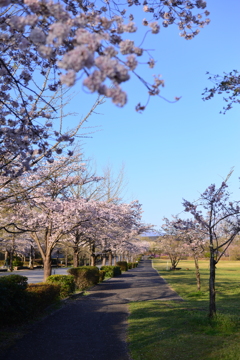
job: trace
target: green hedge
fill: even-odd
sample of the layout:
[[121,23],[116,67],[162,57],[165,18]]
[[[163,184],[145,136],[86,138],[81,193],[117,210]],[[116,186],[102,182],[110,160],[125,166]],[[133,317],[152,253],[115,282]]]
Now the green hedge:
[[131,262],[129,263],[128,264],[128,269],[132,269],[138,266],[138,263],[136,262]]
[[0,325],[10,325],[23,323],[41,314],[44,309],[58,300],[60,296],[60,286],[56,285],[43,283],[39,284],[27,284],[27,277],[12,274],[10,275],[0,277]]
[[22,322],[26,316],[30,315],[29,303],[29,299],[26,291],[27,285],[27,278],[23,276],[11,274],[13,275],[9,275],[0,277],[0,325],[13,324],[17,324]]
[[8,286],[15,285],[17,285],[19,290],[20,289],[24,290],[27,288],[28,284],[28,279],[27,277],[15,274],[10,274],[12,275],[8,275],[0,277],[0,284]]
[[127,271],[128,269],[128,263],[125,261],[120,261],[116,263],[118,267],[119,266],[121,270],[122,271]]
[[121,275],[121,270],[119,266],[102,266],[100,269],[105,271],[105,276],[108,277],[114,277],[120,275]]
[[47,278],[46,282],[52,284],[59,285],[60,287],[60,298],[62,299],[67,297],[73,293],[75,292],[76,285],[75,284],[75,280],[73,275],[52,275]]
[[106,273],[107,272],[103,270],[99,270],[99,282],[102,282],[104,280]]
[[59,285],[53,284],[42,283],[38,283],[36,284],[29,284],[28,288],[26,290],[27,294],[28,292],[29,300],[29,306],[30,310],[34,315],[38,315],[45,309],[49,306],[57,302],[60,298],[60,291],[61,287]]
[[87,289],[87,288],[97,284],[99,281],[99,271],[98,267],[94,266],[81,266],[83,267],[72,268],[68,270],[69,274],[74,276],[75,283],[77,288],[81,290]]

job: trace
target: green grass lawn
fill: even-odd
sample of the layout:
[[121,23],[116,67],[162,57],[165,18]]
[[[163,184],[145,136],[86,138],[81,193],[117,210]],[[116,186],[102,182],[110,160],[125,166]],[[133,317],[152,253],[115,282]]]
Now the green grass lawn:
[[202,281],[202,289],[198,293],[196,285],[194,262],[190,260],[182,261],[178,264],[181,270],[173,271],[166,270],[166,260],[154,260],[154,266],[168,283],[184,300],[183,302],[173,301],[169,302],[157,301],[135,302],[129,304],[130,311],[128,336],[131,355],[134,360],[186,360],[190,359],[201,360],[240,360],[240,261],[222,261],[218,264],[216,273],[217,307],[218,316],[213,322],[208,319],[208,294],[209,260],[200,260],[200,269]]

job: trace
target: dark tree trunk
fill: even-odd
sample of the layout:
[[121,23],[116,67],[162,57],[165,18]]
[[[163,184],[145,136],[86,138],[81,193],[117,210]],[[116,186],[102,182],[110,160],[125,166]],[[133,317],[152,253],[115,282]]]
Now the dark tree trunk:
[[92,266],[96,266],[96,260],[95,249],[95,245],[93,244],[90,248],[91,253],[90,258],[90,265]]
[[5,251],[5,257],[4,264],[7,268],[9,265],[9,252],[7,251]]
[[45,256],[44,263],[44,281],[46,281],[47,277],[51,275],[52,270],[51,265],[51,254],[52,253],[48,254]]
[[92,266],[96,266],[96,257],[94,253],[92,253],[90,258],[91,260],[90,265]]
[[176,255],[177,256],[169,254],[168,253],[171,263],[171,270],[175,270],[181,258],[180,256]]
[[216,307],[215,294],[216,296],[215,289],[215,276],[216,266],[216,262],[214,258],[214,252],[212,248],[210,246],[210,269],[209,288],[209,295],[210,299],[209,306],[209,317],[212,318],[215,316],[216,312]]
[[75,246],[73,249],[73,267],[78,267],[79,261],[79,255],[78,246]]
[[65,252],[65,266],[68,266],[68,247],[66,247]]
[[13,269],[13,251],[10,251],[10,265],[9,263],[10,267],[10,270],[12,273]]
[[33,257],[33,249],[32,245],[30,249],[29,260],[29,268],[32,269],[34,268]]
[[102,255],[102,266],[105,266],[106,264],[106,252],[104,251]]
[[200,292],[201,288],[201,281],[199,267],[198,260],[198,256],[196,255],[194,255],[195,266],[196,274],[197,288]]
[[112,259],[113,261],[112,251],[110,251],[109,254],[109,258],[108,265],[112,266]]
[[80,266],[84,266],[84,258],[82,255],[79,260],[79,264]]
[[58,269],[59,263],[59,250],[57,250],[56,264],[56,265]]

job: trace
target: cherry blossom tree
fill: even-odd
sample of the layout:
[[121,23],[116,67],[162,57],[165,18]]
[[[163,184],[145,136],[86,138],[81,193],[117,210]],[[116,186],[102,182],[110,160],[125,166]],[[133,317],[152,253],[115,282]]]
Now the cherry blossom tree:
[[160,236],[158,241],[159,243],[159,248],[160,250],[168,255],[171,262],[171,270],[175,270],[177,266],[183,255],[185,255],[187,250],[182,240],[181,232],[176,227],[174,221],[170,221],[169,219],[165,218],[164,217],[164,222],[162,226],[163,234],[164,235]]
[[[129,241],[129,235],[132,230],[131,226],[127,228],[120,221],[123,206],[130,206],[122,203],[122,192],[125,186],[124,177],[124,167],[122,167],[115,177],[111,165],[104,168],[102,179],[101,177],[98,182],[92,182],[87,184],[75,186],[71,189],[72,196],[78,198],[82,196],[89,201],[97,201],[99,207],[104,205],[106,213],[110,211],[110,210],[116,213],[116,218],[111,217],[107,220],[103,217],[91,227],[89,227],[91,221],[87,224],[88,228],[83,229],[84,231],[78,229],[74,229],[72,241],[73,245],[74,263],[76,267],[79,262],[78,255],[82,250],[82,247],[89,248],[90,257],[91,261],[91,265],[95,265],[97,257],[101,254],[105,264],[106,258],[108,255],[109,263],[116,260],[116,254],[123,251],[123,245],[126,234]],[[138,230],[139,233],[143,232],[151,227],[139,223]],[[134,235],[135,237],[137,233],[135,229]],[[141,213],[139,208],[139,213]]]
[[201,279],[199,265],[199,258],[204,251],[204,248],[206,237],[205,233],[202,233],[198,223],[196,220],[189,219],[185,220],[178,218],[174,219],[174,227],[180,231],[182,240],[185,245],[187,245],[187,249],[194,259],[197,285],[197,288],[200,292],[201,288]]
[[[28,231],[34,235],[36,241],[45,241],[50,246],[50,250],[77,225],[70,222],[68,227],[64,217],[74,218],[74,206],[78,201],[80,206],[86,206],[86,199],[71,199],[68,192],[70,178],[61,176],[61,181],[52,181],[53,176],[43,178],[44,170],[40,167],[35,178],[27,173],[44,159],[51,164],[54,160],[53,153],[60,154],[67,143],[71,144],[79,127],[69,132],[57,131],[55,125],[58,108],[57,101],[65,86],[70,87],[79,81],[87,91],[109,98],[118,106],[125,106],[128,95],[122,90],[122,84],[130,79],[130,75],[136,76],[147,88],[148,98],[152,96],[160,96],[160,88],[164,86],[164,80],[159,76],[155,76],[153,81],[147,82],[138,72],[139,64],[143,63],[151,69],[155,66],[155,61],[147,48],[143,45],[149,33],[156,35],[160,30],[160,20],[164,28],[177,23],[183,38],[189,40],[198,34],[200,28],[209,23],[206,2],[202,0],[188,1],[184,0],[143,2],[142,6],[145,16],[142,23],[146,30],[142,43],[138,47],[135,40],[137,29],[131,9],[141,4],[137,1],[129,0],[126,6],[117,1],[109,0],[104,6],[101,2],[73,1],[65,0],[61,3],[47,0],[0,0],[1,15],[0,30],[0,126],[0,152],[1,200],[7,209],[7,216],[2,214],[1,228],[11,233],[12,225],[19,231]],[[62,224],[62,229],[57,232],[56,215],[58,211]],[[136,111],[142,111],[146,105],[137,104]],[[14,217],[10,215],[13,208],[19,210]],[[131,229],[131,221],[127,220],[125,229]],[[112,224],[117,223],[117,217],[112,215]],[[37,240],[36,235],[39,230],[42,234]],[[44,255],[49,259],[49,253]]]
[[[6,184],[0,191],[0,210],[1,208],[0,217],[0,228],[9,231],[9,226],[14,225],[10,216],[6,216],[6,213],[11,213],[11,207],[17,202],[23,202],[27,199],[34,197],[38,194],[37,187],[45,188],[45,194],[49,191],[48,195],[55,193],[59,196],[58,190],[60,190],[62,196],[71,196],[70,187],[75,186],[80,186],[94,181],[98,182],[101,178],[94,175],[89,174],[86,169],[86,163],[82,161],[83,155],[77,149],[72,156],[59,156],[55,158],[55,162],[48,162],[43,158],[38,165],[38,168],[36,172],[30,172],[32,171],[25,172],[19,177],[14,178]],[[21,228],[15,223],[16,231],[17,232],[25,230]]]
[[[9,224],[14,223],[15,228],[12,232],[16,232],[16,229],[22,232],[27,232],[32,239],[36,242],[44,262],[44,279],[51,274],[51,253],[60,240],[64,237],[81,222],[79,215],[80,209],[85,206],[86,201],[83,199],[72,199],[70,196],[69,187],[81,183],[86,183],[90,181],[98,181],[95,177],[85,178],[85,166],[81,163],[73,162],[73,158],[63,157],[57,160],[52,164],[42,164],[35,173],[25,174],[17,179],[18,183],[22,190],[24,196],[20,199],[11,199],[9,216],[10,218]],[[42,186],[38,186],[39,178],[44,179]],[[9,225],[4,230],[11,232]],[[35,191],[24,191],[24,189],[29,190],[31,187]],[[34,186],[37,182],[37,187]],[[17,194],[19,197],[19,190]]]
[[131,250],[132,258],[132,263],[136,257],[137,256],[140,254],[144,254],[149,251],[150,246],[149,242],[141,239],[139,240],[141,241],[134,239],[132,241],[132,245],[135,247]]
[[[89,178],[85,176],[85,167],[81,164],[72,163],[70,158],[60,158],[52,164],[43,164],[43,166],[38,168],[38,171],[21,177],[17,179],[19,185],[28,189],[32,186],[35,191],[27,192],[23,192],[24,196],[21,200],[12,202],[11,206],[11,210],[8,215],[15,227],[13,232],[10,225],[6,226],[6,231],[15,234],[17,229],[21,232],[25,231],[28,235],[37,245],[43,260],[44,266],[44,280],[51,274],[51,256],[52,252],[56,246],[62,243],[72,244],[75,256],[73,264],[78,265],[78,261],[77,256],[80,248],[88,246],[91,251],[92,259],[96,258],[96,249],[100,249],[102,253],[117,251],[120,252],[129,251],[134,248],[132,241],[136,241],[136,236],[150,228],[150,227],[141,223],[141,205],[136,201],[129,204],[119,204],[107,201],[97,201],[80,197],[73,197],[69,187],[77,186],[80,182],[82,186],[92,181],[99,181],[95,176]],[[38,181],[39,177],[45,179],[43,184],[34,188],[34,183]]]
[[[135,42],[136,25],[131,10],[140,5],[138,1],[129,0],[127,4],[112,0],[106,2],[70,1],[56,2],[48,0],[0,0],[1,13],[0,34],[0,106],[1,110],[0,121],[1,126],[0,137],[0,168],[4,175],[17,176],[30,167],[36,159],[35,154],[42,154],[51,159],[52,155],[52,138],[56,142],[68,142],[72,140],[69,135],[56,132],[54,121],[56,109],[49,99],[51,93],[59,90],[62,85],[73,86],[78,80],[89,93],[97,93],[111,99],[118,106],[124,106],[127,100],[127,95],[122,89],[121,85],[130,79],[130,74],[137,76],[146,87],[149,96],[160,95],[160,89],[165,83],[158,75],[151,82],[145,81],[137,71],[140,61],[150,68],[154,67],[155,61],[143,43],[146,39],[147,33],[158,34],[160,30],[160,20],[164,28],[177,23],[183,38],[189,40],[198,34],[200,28],[209,23],[206,1],[200,0],[179,0],[143,2],[142,7],[145,17],[142,24],[147,31],[139,47]],[[138,103],[136,110],[143,110],[144,106]]]
[[195,222],[198,226],[200,233],[205,235],[207,240],[209,241],[210,257],[210,266],[209,289],[210,298],[209,305],[209,316],[214,317],[216,313],[216,296],[215,283],[216,265],[222,257],[237,235],[240,230],[240,202],[230,202],[230,195],[228,191],[226,182],[222,182],[222,184],[218,187],[211,185],[201,194],[199,199],[195,202],[191,202],[184,200],[183,205],[186,211],[193,215]]
[[[95,176],[89,177],[85,177],[85,169],[84,165],[73,162],[71,158],[60,158],[52,164],[44,164],[35,172],[17,179],[19,185],[28,189],[40,178],[44,178],[45,180],[42,186],[38,186],[31,192],[24,192],[24,196],[23,201],[16,201],[11,205],[14,212],[10,212],[11,221],[15,224],[15,228],[27,232],[29,237],[33,239],[37,245],[42,257],[44,265],[44,279],[51,274],[51,255],[53,250],[58,244],[66,242],[73,243],[73,248],[89,245],[93,254],[97,246],[103,251],[112,250],[114,241],[120,241],[116,237],[116,229],[121,229],[122,234],[128,232],[135,231],[140,224],[141,214],[141,206],[137,201],[129,204],[115,204],[107,201],[103,202],[86,199],[80,197],[72,198],[70,188],[79,185],[83,186],[92,181],[99,181]],[[8,226],[5,230],[11,231]]]
[[[122,167],[116,177],[113,175],[112,168],[108,167],[104,171],[102,177],[98,177],[98,181],[90,182],[82,184],[80,183],[71,187],[71,197],[78,199],[82,197],[89,201],[93,201],[97,202],[98,206],[105,201],[112,202],[116,204],[119,203],[123,185],[124,171]],[[90,227],[92,217],[87,224],[80,229],[75,229],[71,234],[71,241],[73,252],[73,263],[75,267],[79,265],[79,253],[82,252],[82,248],[88,248],[89,254],[90,252],[91,265],[95,266],[97,256],[100,254],[96,247],[101,248],[99,240],[102,232],[106,225],[101,217],[102,223],[99,221]],[[91,166],[91,162],[88,161],[86,172],[87,178],[93,171]]]
[[[81,220],[78,227],[71,230],[67,239],[67,241],[73,250],[73,266],[76,267],[79,265],[79,254],[83,248],[87,249],[90,256],[92,266],[96,266],[96,248],[101,246],[102,229],[107,225],[106,218],[108,219],[111,215],[103,207],[101,203],[94,200],[85,199],[86,206],[82,208],[79,214]],[[78,201],[79,197],[75,199]]]
[[[139,236],[140,235],[148,231],[152,230],[154,226],[150,224],[143,223],[141,219],[142,212],[141,204],[137,201],[128,204],[127,214],[125,210],[125,214],[121,221],[115,225],[114,230],[115,232],[111,235],[115,240],[111,247],[111,253],[115,253],[117,255],[123,255],[127,253],[129,256],[126,257],[128,262],[130,257],[133,258],[134,254],[139,253],[143,250],[143,245],[141,248],[142,243]],[[125,205],[126,209],[126,204],[122,204]]]
[[[88,202],[84,201],[84,199],[60,199],[58,198],[54,199],[41,195],[43,196],[31,200],[27,205],[21,205],[23,204],[16,205],[16,216],[18,221],[23,223],[31,238],[36,242],[44,263],[44,280],[51,274],[51,255],[54,248],[62,241],[66,240],[67,236],[76,228],[81,227],[83,223],[88,221],[91,215],[86,216],[86,213],[91,213],[90,205],[93,206]],[[83,220],[83,213],[85,214],[85,218]]]
[[129,251],[129,249],[133,247],[132,242],[138,242],[137,236],[142,233],[152,228],[152,225],[146,225],[141,222],[141,205],[136,201],[129,204],[122,203],[118,204],[108,202],[90,200],[89,205],[94,205],[95,209],[90,215],[89,220],[71,232],[72,236],[68,241],[72,242],[75,256],[75,267],[78,262],[77,258],[82,246],[84,247],[89,246],[89,250],[91,259],[91,265],[95,265],[96,257],[101,253],[104,266],[106,263],[106,257],[108,254],[109,260],[109,264],[119,254]]
[[23,259],[23,262],[28,255],[29,257],[29,268],[33,268],[33,264],[34,244],[32,239],[25,234],[25,236],[16,235],[15,233],[9,234],[11,233],[8,233],[2,232],[2,237],[0,237],[0,251],[4,252],[5,254],[5,261],[4,265],[9,267],[9,268],[12,272],[13,268],[13,261],[14,257],[19,257]]

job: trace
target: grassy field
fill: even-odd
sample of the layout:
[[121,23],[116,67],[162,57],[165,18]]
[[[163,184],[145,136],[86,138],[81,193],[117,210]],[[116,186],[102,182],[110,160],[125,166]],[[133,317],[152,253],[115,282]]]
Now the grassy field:
[[240,261],[222,261],[217,265],[216,284],[217,295],[216,299],[218,315],[214,321],[210,321],[208,317],[208,290],[209,264],[208,260],[199,261],[202,281],[202,289],[198,293],[196,285],[194,262],[189,260],[179,262],[180,271],[167,271],[166,260],[154,260],[154,266],[168,283],[184,300],[183,302],[168,302],[158,301],[136,302],[130,304],[129,330],[128,335],[130,350],[133,360],[187,360],[191,359],[200,360],[240,360]]

